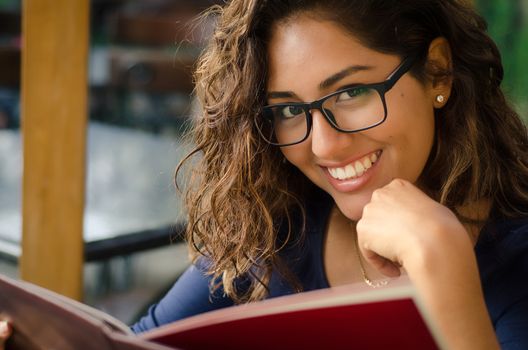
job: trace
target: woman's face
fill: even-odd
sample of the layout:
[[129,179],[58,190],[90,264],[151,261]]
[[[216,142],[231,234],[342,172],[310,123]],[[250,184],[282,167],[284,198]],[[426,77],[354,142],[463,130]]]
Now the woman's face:
[[[280,148],[287,160],[297,167],[314,183],[332,196],[342,213],[353,221],[361,217],[363,208],[370,200],[373,191],[387,184],[394,178],[402,178],[416,183],[427,161],[434,140],[434,94],[428,84],[423,84],[406,72],[386,94],[387,118],[383,124],[365,131],[349,134],[337,131],[327,122],[319,110],[312,110],[313,125],[309,136],[303,143]],[[364,46],[353,36],[332,22],[314,20],[304,15],[294,20],[279,24],[273,28],[268,50],[269,67],[269,79],[267,83],[267,93],[282,92],[268,99],[268,104],[291,102],[310,102],[348,85],[383,82],[401,62],[399,57],[378,52]],[[332,84],[321,87],[322,82],[342,71],[349,72],[333,80]],[[346,69],[357,65],[360,69]]]

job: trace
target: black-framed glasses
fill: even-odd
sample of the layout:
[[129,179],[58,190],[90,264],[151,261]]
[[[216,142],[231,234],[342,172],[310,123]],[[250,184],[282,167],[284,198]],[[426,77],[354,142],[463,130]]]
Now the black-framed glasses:
[[390,90],[401,77],[410,70],[416,61],[416,57],[407,57],[388,77],[385,81],[379,83],[354,85],[341,89],[310,103],[282,103],[264,106],[262,110],[262,119],[257,123],[258,129],[263,138],[270,144],[282,147],[301,143],[309,136],[312,126],[312,116],[310,110],[318,109],[334,129],[346,133],[354,133],[369,129],[379,125],[387,119],[387,108],[385,98],[385,93]]

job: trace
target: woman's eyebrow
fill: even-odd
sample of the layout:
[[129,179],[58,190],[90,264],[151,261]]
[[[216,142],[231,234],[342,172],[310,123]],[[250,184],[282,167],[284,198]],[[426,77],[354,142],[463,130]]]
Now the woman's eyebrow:
[[374,67],[370,66],[358,65],[354,65],[346,68],[334,74],[323,81],[319,84],[319,89],[322,90],[326,89],[348,76],[358,72],[361,71],[370,70]]
[[268,99],[279,98],[286,98],[297,97],[294,95],[296,94],[291,91],[272,91],[267,93],[267,97]]
[[[358,65],[354,65],[346,68],[332,75],[323,81],[319,85],[319,89],[324,90],[326,89],[348,76],[361,71],[371,70],[374,67],[370,66]],[[271,91],[267,93],[267,99],[280,98],[292,98],[296,97],[295,93],[291,91]]]

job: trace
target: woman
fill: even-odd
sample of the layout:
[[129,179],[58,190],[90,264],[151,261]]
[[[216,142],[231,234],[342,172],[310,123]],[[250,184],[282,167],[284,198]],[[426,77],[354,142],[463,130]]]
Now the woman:
[[514,111],[508,106],[500,89],[503,72],[499,52],[486,33],[484,21],[466,4],[455,0],[232,0],[227,6],[215,9],[219,16],[214,36],[201,58],[196,74],[196,91],[203,108],[194,130],[197,158],[187,193],[189,221],[187,233],[195,262],[167,294],[133,328],[137,333],[194,314],[233,305],[302,291],[359,282],[378,288],[401,274],[408,274],[452,349],[528,348],[528,288],[523,279],[528,270],[528,180],[527,130]]
[[199,160],[193,165],[194,176],[187,195],[189,215],[188,236],[196,262],[144,319],[133,327],[137,332],[194,314],[230,305],[301,291],[364,281],[374,287],[391,282],[387,278],[407,273],[431,311],[450,348],[528,348],[528,288],[522,277],[528,273],[528,203],[528,145],[526,128],[506,102],[499,86],[504,74],[498,49],[485,32],[485,22],[466,4],[453,0],[329,0],[285,1],[233,0],[220,12],[216,30],[198,65],[196,90],[203,107],[194,132]]

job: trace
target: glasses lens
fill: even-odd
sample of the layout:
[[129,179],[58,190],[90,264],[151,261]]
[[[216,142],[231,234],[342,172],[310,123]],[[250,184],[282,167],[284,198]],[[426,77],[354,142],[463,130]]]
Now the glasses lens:
[[325,100],[322,106],[325,112],[335,124],[339,128],[346,131],[354,131],[363,129],[374,126],[382,122],[385,116],[385,111],[383,102],[380,94],[375,89],[366,87],[354,87],[343,91]]
[[295,105],[278,105],[265,107],[263,111],[264,121],[261,130],[262,136],[269,142],[276,145],[285,145],[295,143],[303,140],[306,136],[308,131],[306,114],[301,106]]

